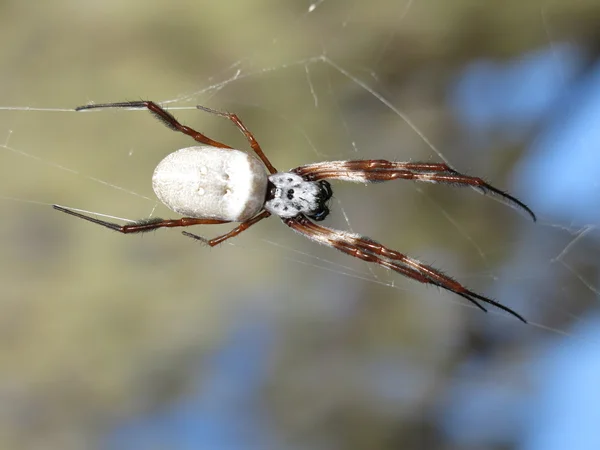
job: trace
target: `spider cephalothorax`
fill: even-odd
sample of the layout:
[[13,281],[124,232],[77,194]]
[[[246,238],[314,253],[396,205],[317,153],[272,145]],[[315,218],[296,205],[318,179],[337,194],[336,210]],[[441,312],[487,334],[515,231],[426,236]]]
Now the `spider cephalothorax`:
[[[535,213],[520,200],[490,185],[480,178],[461,174],[445,163],[425,162],[398,162],[383,160],[327,161],[300,166],[288,172],[278,172],[263,152],[259,143],[236,115],[198,106],[202,110],[227,118],[233,122],[245,136],[259,159],[214,140],[191,128],[180,124],[171,114],[152,101],[137,101],[81,106],[75,110],[113,107],[122,108],[146,108],[168,127],[188,135],[201,144],[171,153],[157,166],[153,178],[153,187],[159,199],[172,210],[186,216],[178,219],[146,219],[125,225],[105,221],[56,205],[57,210],[125,234],[145,232],[164,227],[180,227],[241,222],[238,226],[224,235],[208,239],[183,231],[184,235],[205,243],[212,247],[239,234],[261,220],[272,215],[279,216],[285,225],[309,239],[365,261],[377,264],[422,283],[437,286],[459,295],[486,312],[480,301],[502,309],[526,323],[523,317],[511,309],[489,298],[472,291],[452,278],[432,267],[363,236],[318,225],[312,221],[321,221],[330,213],[326,204],[333,194],[328,179],[364,183],[371,183],[402,179],[456,186],[470,186],[524,211],[536,220]],[[269,170],[267,176],[260,162]]]
[[271,213],[283,218],[291,218],[303,214],[317,221],[325,219],[329,212],[326,202],[331,198],[332,194],[331,186],[327,181],[323,180],[317,182],[313,181],[307,181],[301,176],[290,172],[285,173],[277,173],[269,177],[269,183],[267,193],[267,200],[264,205],[264,208]]

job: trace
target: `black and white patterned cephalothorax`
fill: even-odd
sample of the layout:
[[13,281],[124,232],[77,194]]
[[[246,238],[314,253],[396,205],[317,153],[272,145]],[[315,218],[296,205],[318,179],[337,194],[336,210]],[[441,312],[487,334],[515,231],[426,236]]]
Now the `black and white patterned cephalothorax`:
[[191,137],[202,145],[177,150],[159,162],[152,179],[153,188],[158,198],[170,209],[184,216],[178,219],[145,219],[129,225],[121,225],[91,217],[57,205],[52,206],[57,210],[125,234],[144,232],[164,227],[174,227],[241,222],[237,227],[225,234],[209,240],[184,231],[184,235],[214,246],[239,234],[257,222],[272,215],[279,216],[288,227],[312,240],[368,262],[372,262],[420,282],[437,286],[461,296],[485,311],[480,302],[491,304],[526,322],[523,317],[511,309],[491,299],[470,290],[455,280],[436,269],[360,235],[328,228],[313,222],[324,220],[329,213],[327,203],[333,194],[328,179],[365,183],[381,182],[402,179],[458,186],[470,186],[524,211],[536,220],[532,210],[516,198],[490,185],[480,178],[464,175],[443,163],[411,162],[395,162],[384,160],[328,161],[301,166],[286,172],[278,172],[265,155],[256,139],[236,115],[199,106],[201,110],[227,118],[233,122],[245,136],[258,159],[251,155],[214,140],[195,130],[179,123],[174,116],[152,101],[136,101],[80,106],[77,111],[99,108],[146,108],[168,127]]
[[292,172],[286,173],[275,173],[269,177],[269,187],[267,200],[264,205],[264,209],[273,214],[283,218],[292,218],[302,214],[318,221],[325,219],[329,212],[326,202],[331,198],[332,192],[330,184],[324,180],[317,182],[304,180],[304,178]]

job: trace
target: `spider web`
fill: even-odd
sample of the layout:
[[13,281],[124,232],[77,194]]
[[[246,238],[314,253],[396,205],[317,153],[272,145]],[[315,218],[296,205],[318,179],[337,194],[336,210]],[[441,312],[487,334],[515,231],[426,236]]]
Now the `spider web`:
[[[378,437],[396,421],[427,423],[444,436],[440,441],[481,446],[515,441],[516,428],[508,411],[490,433],[468,431],[459,421],[473,421],[483,406],[464,401],[499,380],[492,375],[500,367],[520,380],[541,360],[531,355],[555,343],[581,350],[599,341],[593,333],[599,283],[598,183],[595,174],[596,127],[594,42],[578,39],[585,33],[558,19],[568,2],[544,3],[523,11],[517,3],[506,8],[530,26],[512,45],[470,22],[466,6],[441,2],[320,0],[315,2],[264,2],[262,14],[241,3],[236,11],[210,6],[129,11],[115,5],[96,10],[65,2],[46,12],[58,21],[77,16],[63,39],[52,26],[30,39],[21,28],[5,27],[5,42],[20,42],[16,52],[5,52],[4,90],[0,90],[0,204],[3,210],[2,245],[3,317],[0,329],[6,336],[3,390],[13,406],[1,427],[18,445],[40,436],[63,448],[69,422],[81,425],[74,439],[98,438],[99,429],[73,420],[83,411],[105,417],[128,416],[175,399],[203,356],[218,349],[223,335],[250,317],[288,330],[279,332],[282,373],[265,375],[286,401],[269,406],[284,417],[275,429],[284,440],[304,431],[317,440],[334,437],[339,444],[353,441],[351,432],[318,427],[319,419],[345,404],[374,408],[369,424],[376,431],[369,448],[384,448]],[[473,290],[503,302],[529,319],[527,328],[494,310],[486,316],[454,295],[419,284],[308,242],[271,218],[217,249],[207,249],[170,230],[127,238],[62,215],[49,208],[53,203],[120,221],[174,215],[156,200],[148,181],[156,164],[171,150],[193,145],[187,138],[158,125],[146,111],[102,110],[76,114],[71,108],[85,103],[152,99],[170,109],[180,121],[236,148],[247,149],[247,143],[229,122],[194,109],[197,104],[236,112],[258,139],[270,160],[280,170],[326,159],[380,159],[446,162],[461,172],[482,177],[517,196],[539,213],[538,223],[474,190],[400,182],[366,186],[335,184],[332,213],[326,225],[363,234],[445,271]],[[76,398],[48,428],[29,437],[20,415],[38,409],[34,429],[42,430],[46,413],[75,391]],[[510,412],[520,396],[514,384],[503,384],[502,405]],[[308,388],[295,378],[313,376],[325,371],[323,390]],[[297,387],[308,396],[299,413],[288,412]],[[445,381],[435,403],[427,393],[441,372]],[[116,22],[114,34],[103,32],[112,17],[136,16],[132,23]],[[12,12],[34,26],[45,13],[18,11]],[[500,34],[515,26],[507,14],[492,24]],[[211,238],[230,227],[218,226],[193,231]],[[324,396],[340,374],[351,372],[346,383]],[[482,370],[470,372],[482,354],[490,357]],[[316,341],[333,347],[310,356]],[[156,14],[173,18],[155,29]],[[585,15],[586,1],[570,12]],[[414,380],[399,386],[391,376]],[[423,445],[426,437],[405,432]],[[335,355],[329,366],[318,359]],[[90,376],[98,365],[109,369]],[[70,384],[83,373],[87,380]]]

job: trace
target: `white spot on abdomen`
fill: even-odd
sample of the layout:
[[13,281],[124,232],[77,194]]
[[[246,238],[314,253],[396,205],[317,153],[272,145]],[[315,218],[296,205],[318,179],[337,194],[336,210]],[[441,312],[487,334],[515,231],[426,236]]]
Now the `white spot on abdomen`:
[[221,149],[209,146],[196,146],[178,150],[166,156],[157,166],[152,179],[154,191],[159,199],[172,210],[186,217],[207,218],[240,222],[250,218],[260,211],[265,201],[267,182],[267,175],[261,161],[246,153],[238,150]]

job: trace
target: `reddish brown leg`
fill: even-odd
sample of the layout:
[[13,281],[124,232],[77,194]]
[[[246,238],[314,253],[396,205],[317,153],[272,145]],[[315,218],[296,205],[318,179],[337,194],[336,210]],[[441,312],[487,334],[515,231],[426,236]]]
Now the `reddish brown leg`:
[[261,213],[246,221],[241,223],[241,224],[229,232],[223,235],[213,238],[209,240],[200,236],[184,231],[181,233],[184,235],[200,241],[212,247],[213,247],[225,241],[226,240],[236,236],[261,220],[270,216],[270,213],[267,211],[262,211]]
[[222,220],[195,218],[167,219],[155,218],[142,220],[130,225],[121,225],[105,221],[76,212],[57,205],[53,205],[54,209],[84,220],[94,223],[124,234],[137,233],[150,231],[164,227],[184,227],[194,225],[223,224],[231,222]]
[[383,170],[388,169],[399,170],[404,169],[417,172],[445,172],[458,174],[459,173],[444,163],[405,162],[394,162],[386,160],[353,160],[345,162],[347,167],[352,170]]
[[456,186],[471,186],[479,189],[484,193],[490,194],[505,202],[521,209],[530,215],[535,222],[537,217],[528,206],[513,196],[494,187],[487,183],[483,179],[462,174],[452,169],[443,163],[425,163],[393,162],[385,160],[355,160],[353,161],[333,161],[310,164],[293,169],[294,172],[308,180],[315,181],[325,179],[330,179],[357,182],[382,182],[400,179],[439,183]]
[[478,301],[485,302],[505,311],[514,316],[523,322],[527,323],[523,317],[511,309],[491,299],[471,291],[455,280],[439,271],[371,240],[344,233],[315,224],[305,217],[283,220],[286,224],[296,231],[320,243],[327,245],[345,253],[368,262],[375,263],[408,277],[425,284],[432,284],[461,296],[471,302],[483,311],[487,311]]
[[216,110],[199,105],[198,104],[197,108],[204,111],[223,117],[227,118],[233,122],[241,131],[245,136],[254,151],[265,165],[271,174],[277,173],[277,170],[271,163],[264,153],[260,145],[253,135],[245,126],[236,114],[229,113]]
[[131,102],[122,102],[99,104],[94,104],[86,105],[75,108],[76,111],[100,108],[146,108],[156,116],[165,125],[175,131],[178,131],[191,137],[198,142],[215,147],[229,149],[233,148],[220,142],[213,140],[201,133],[187,126],[180,124],[174,116],[152,101],[133,101]]
[[[378,263],[390,269],[405,274],[405,270],[411,271],[414,275],[406,275],[424,283],[428,283],[436,285],[455,293],[471,301],[481,309],[487,311],[480,304],[473,300],[473,298],[483,301],[507,312],[526,323],[526,320],[520,315],[511,309],[493,300],[469,290],[457,281],[434,268],[413,259],[401,253],[386,247],[374,241],[364,238],[355,240],[353,244],[357,247],[382,258]],[[389,259],[393,261],[399,261],[404,265],[400,265],[384,259]],[[403,269],[401,272],[397,269]]]

